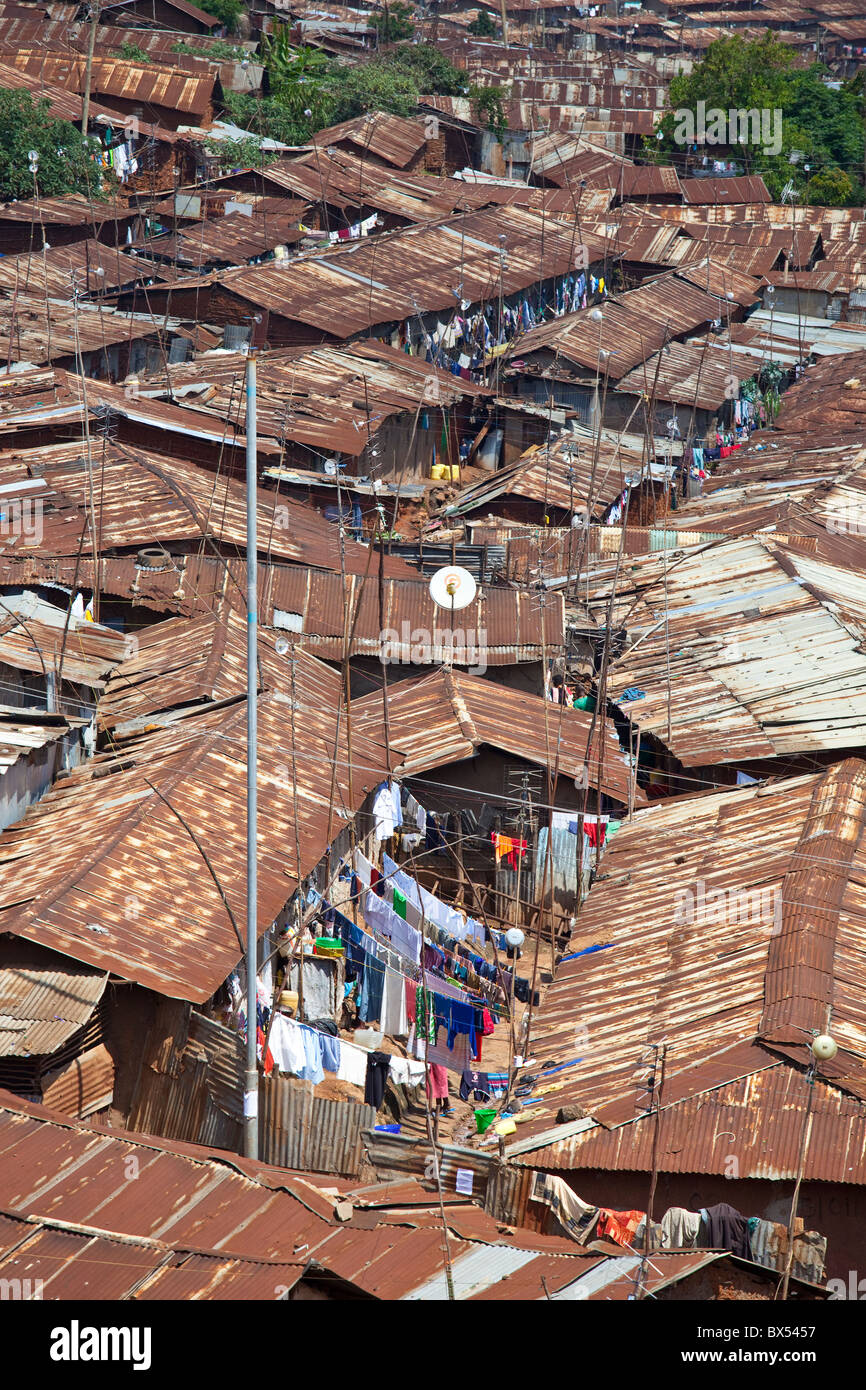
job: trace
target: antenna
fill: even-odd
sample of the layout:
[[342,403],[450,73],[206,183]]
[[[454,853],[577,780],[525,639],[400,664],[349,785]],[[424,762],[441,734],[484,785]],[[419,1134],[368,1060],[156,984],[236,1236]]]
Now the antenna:
[[477,587],[475,579],[467,569],[456,565],[441,568],[435,572],[430,581],[429,588],[430,595],[436,605],[449,611],[458,611],[468,606],[476,596]]

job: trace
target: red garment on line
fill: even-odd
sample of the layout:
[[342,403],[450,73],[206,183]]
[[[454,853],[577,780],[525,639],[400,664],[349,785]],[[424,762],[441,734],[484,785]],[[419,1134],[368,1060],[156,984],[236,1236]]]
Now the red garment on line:
[[416,1020],[416,997],[417,987],[416,983],[406,978],[405,983],[405,993],[406,1001],[407,1019],[410,1024],[414,1024]]
[[603,847],[605,840],[607,828],[607,823],[588,822],[584,821],[584,832],[591,848]]
[[610,1239],[622,1246],[628,1246],[632,1244],[638,1226],[645,1217],[645,1213],[636,1210],[624,1211],[613,1211],[601,1208],[597,1229],[598,1237]]
[[427,1066],[427,1094],[431,1100],[448,1099],[449,1092],[448,1085],[448,1073],[446,1067],[432,1063]]
[[256,1038],[258,1051],[263,1063],[263,1069],[266,1076],[272,1072],[274,1067],[274,1060],[269,1045],[262,1058],[262,1050],[264,1049],[265,1037],[263,1030],[257,1026],[257,1033]]

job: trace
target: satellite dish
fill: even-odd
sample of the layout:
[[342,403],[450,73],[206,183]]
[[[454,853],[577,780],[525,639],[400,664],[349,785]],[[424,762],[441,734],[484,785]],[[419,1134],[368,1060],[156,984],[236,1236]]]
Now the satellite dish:
[[277,654],[281,656],[286,654],[289,650],[289,641],[284,637],[278,637],[275,641],[275,650]]
[[429,590],[432,599],[439,607],[449,610],[460,610],[469,605],[475,597],[477,589],[476,583],[470,572],[461,566],[454,565],[441,568],[430,579]]

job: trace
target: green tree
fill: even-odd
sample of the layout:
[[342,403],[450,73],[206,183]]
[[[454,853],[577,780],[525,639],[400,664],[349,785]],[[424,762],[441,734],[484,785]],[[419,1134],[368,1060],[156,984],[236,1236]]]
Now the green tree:
[[238,21],[243,12],[243,6],[240,0],[197,0],[198,7],[219,20],[230,32],[234,32],[238,26]]
[[478,37],[493,37],[496,33],[496,27],[494,22],[488,11],[484,10],[479,10],[477,17],[467,26],[468,32]]
[[390,5],[386,3],[383,11],[375,13],[372,17],[372,26],[378,33],[380,40],[388,43],[411,38],[414,34],[414,23],[412,7],[399,0]]
[[260,168],[274,162],[281,157],[279,152],[261,150],[257,139],[248,138],[205,141],[205,149],[210,156],[217,159],[222,170]]
[[[328,92],[307,91],[302,99],[313,104],[299,110],[291,97],[278,96],[260,99],[250,93],[225,93],[225,108],[230,120],[245,130],[289,145],[302,145],[309,142],[314,133],[332,123],[333,102]],[[307,118],[306,109],[314,113]]]
[[380,61],[395,69],[412,75],[416,80],[419,92],[427,94],[452,95],[468,94],[470,83],[467,73],[455,65],[435,46],[427,44],[399,46]]
[[[49,101],[43,98],[35,101],[27,90],[0,90],[0,199],[7,201],[33,197],[34,185],[42,196],[62,196],[75,193],[97,197],[102,195],[102,177],[92,157],[92,149],[77,128],[68,122],[52,118],[49,113]],[[35,177],[29,168],[29,150],[34,150],[39,154],[38,171]]]
[[806,187],[805,200],[808,204],[820,206],[844,206],[850,204],[854,190],[852,182],[848,175],[839,168],[825,168],[814,175]]
[[470,90],[472,103],[478,113],[486,117],[487,127],[501,142],[508,128],[508,124],[504,104],[507,94],[503,89],[496,87],[483,87],[473,86]]
[[[698,103],[703,101],[705,112],[757,112],[764,116],[763,130],[750,120],[747,128],[733,132],[728,122],[723,140],[706,146],[720,157],[741,160],[747,171],[761,174],[776,199],[790,180],[803,198],[819,171],[828,175],[816,189],[828,196],[833,188],[843,203],[862,203],[865,194],[860,182],[864,151],[864,106],[862,78],[837,89],[827,86],[828,70],[818,63],[806,69],[795,66],[796,53],[768,32],[761,38],[747,43],[738,35],[716,41],[689,75],[679,75],[671,81],[668,106],[653,141],[645,142],[645,154],[658,162],[683,159],[687,138],[683,113],[691,113],[694,129],[698,124]],[[829,177],[836,169],[844,178]],[[773,149],[778,134],[780,149]]]

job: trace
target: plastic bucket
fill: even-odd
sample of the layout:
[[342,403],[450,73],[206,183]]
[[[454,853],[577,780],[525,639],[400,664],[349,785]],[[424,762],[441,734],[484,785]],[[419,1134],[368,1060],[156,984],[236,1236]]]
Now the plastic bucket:
[[498,1112],[494,1109],[486,1108],[475,1108],[475,1112],[476,1129],[479,1134],[486,1132],[496,1118]]

